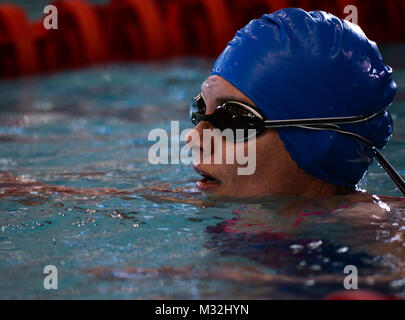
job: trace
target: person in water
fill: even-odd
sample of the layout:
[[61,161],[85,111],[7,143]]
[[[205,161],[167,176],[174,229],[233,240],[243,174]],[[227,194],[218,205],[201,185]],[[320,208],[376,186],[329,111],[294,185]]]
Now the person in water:
[[[191,149],[202,151],[193,166],[203,178],[197,182],[197,188],[213,195],[244,197],[274,195],[310,195],[324,196],[355,193],[357,184],[362,178],[375,157],[383,158],[378,150],[386,145],[393,131],[393,121],[387,109],[392,102],[396,92],[392,69],[384,64],[376,43],[368,39],[359,26],[322,11],[307,12],[296,8],[287,8],[254,20],[237,32],[216,61],[210,75],[201,85],[201,92],[190,104],[190,115],[195,126],[186,139]],[[229,164],[223,159],[222,164],[213,164],[214,151],[203,140],[191,139],[194,133],[203,138],[203,130],[221,129],[256,129],[256,171],[251,175],[237,175],[238,164]],[[404,181],[388,163],[388,172],[404,190]],[[220,142],[225,150],[228,142],[224,139]]]
[[[199,158],[193,166],[204,177],[196,183],[199,189],[212,195],[238,197],[257,197],[271,195],[298,195],[323,197],[338,195],[349,195],[375,201],[367,195],[356,191],[356,185],[362,178],[375,157],[382,164],[401,191],[405,193],[405,183],[378,151],[386,145],[393,131],[393,121],[387,109],[392,103],[397,89],[391,68],[384,64],[376,43],[368,39],[359,26],[322,11],[307,12],[296,8],[286,8],[254,20],[237,32],[216,61],[210,75],[201,85],[201,93],[195,97],[190,105],[191,120],[196,126],[188,135],[187,142],[191,149],[203,150],[201,157],[214,158],[214,148],[209,148],[201,140],[191,139],[196,132],[202,138],[202,130],[225,129],[256,129],[256,171],[251,175],[237,175],[238,164],[226,164],[225,159],[219,164]],[[61,186],[54,186],[6,173],[0,173],[0,180],[6,188],[2,196],[23,196],[33,189],[44,194],[57,192],[63,195],[76,195],[99,196],[106,194],[130,194],[134,192],[152,190],[179,193],[182,188],[172,189],[166,186],[148,187],[137,190],[123,190],[112,188],[73,188]],[[225,149],[229,141],[213,140]],[[241,143],[246,146],[251,140],[251,136],[247,136]]]
[[[374,223],[395,207],[403,208],[405,198],[399,199],[354,194],[358,184],[376,155],[400,187],[402,182],[389,165],[383,161],[376,148],[383,148],[392,134],[393,124],[387,108],[392,103],[396,90],[391,68],[384,64],[376,44],[368,40],[359,27],[322,11],[306,12],[300,9],[284,9],[251,22],[237,33],[217,60],[211,74],[201,87],[201,93],[191,103],[191,117],[195,127],[189,135],[188,143],[191,148],[204,149],[202,156],[213,157],[212,150],[201,142],[192,139],[193,131],[202,136],[203,129],[256,128],[256,171],[252,176],[237,175],[238,164],[208,164],[201,160],[193,166],[204,177],[197,184],[200,189],[211,194],[241,197],[273,195],[309,195],[310,197],[297,197],[277,211],[265,208],[255,211],[250,208],[247,212],[235,212],[237,217],[208,229],[212,241],[225,254],[236,254],[231,249],[247,241],[253,250],[243,252],[248,258],[261,259],[264,265],[291,251],[289,240],[300,239],[300,232],[312,222],[311,217],[327,216],[332,223],[345,223],[353,230],[353,225],[376,240]],[[192,266],[178,268],[166,267],[146,269],[133,268],[122,270],[91,269],[90,273],[101,277],[121,275],[134,279],[134,275],[214,278],[250,283],[306,283],[308,279],[294,275],[272,275],[260,268],[248,268],[233,265],[226,268],[222,267],[202,272]],[[0,172],[1,191],[0,198],[12,197],[23,198],[23,205],[35,205],[43,201],[29,198],[52,196],[57,192],[61,197],[114,195],[125,196],[138,192],[154,190],[181,193],[181,189],[160,186],[134,190],[107,188],[76,188],[60,186],[51,186],[41,182]],[[398,270],[400,276],[390,274],[359,279],[359,283],[379,282],[390,283],[394,280],[403,278],[405,258],[401,230],[392,230],[394,241],[380,241],[367,248],[373,255],[389,254],[398,257],[402,266]],[[214,205],[198,199],[180,199],[175,196],[147,196],[150,201],[184,202],[201,206]],[[310,276],[315,283],[343,283],[339,274]],[[267,255],[257,250],[269,241]],[[221,140],[221,147],[226,148],[227,141]],[[284,230],[282,234],[274,231],[275,227]],[[348,197],[325,197],[343,194]],[[221,238],[225,232],[231,238]],[[115,217],[121,214],[113,210]]]

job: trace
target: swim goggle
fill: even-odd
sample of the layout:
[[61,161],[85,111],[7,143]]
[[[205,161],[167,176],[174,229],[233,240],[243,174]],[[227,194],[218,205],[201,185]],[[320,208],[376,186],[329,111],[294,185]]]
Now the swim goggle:
[[[327,130],[334,131],[352,138],[360,142],[371,149],[374,154],[376,159],[394,182],[405,197],[405,181],[389,162],[369,140],[352,132],[343,130],[338,124],[351,124],[363,122],[382,115],[386,112],[386,108],[382,110],[370,115],[342,117],[318,118],[295,119],[281,120],[267,120],[262,112],[255,107],[245,103],[229,100],[218,106],[212,114],[206,115],[206,104],[202,92],[192,99],[190,106],[190,117],[193,124],[196,125],[201,121],[205,121],[209,122],[216,128],[222,131],[226,129],[231,129],[234,133],[234,142],[247,141],[254,136],[248,133],[248,129],[255,129],[254,137],[263,132],[267,128],[290,127],[296,127],[313,130]],[[243,129],[244,133],[243,139],[237,140],[236,130]]]

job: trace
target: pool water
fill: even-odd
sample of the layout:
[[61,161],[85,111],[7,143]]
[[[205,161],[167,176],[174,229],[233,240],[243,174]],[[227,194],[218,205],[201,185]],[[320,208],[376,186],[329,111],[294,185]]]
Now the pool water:
[[[147,158],[149,147],[154,143],[147,139],[150,130],[156,128],[170,129],[170,120],[180,120],[181,129],[190,128],[187,104],[209,72],[213,61],[194,59],[180,59],[151,64],[119,64],[0,83],[0,299],[7,299],[222,299],[254,299],[323,298],[334,291],[343,290],[344,267],[351,264],[358,268],[360,288],[405,297],[405,202],[394,198],[390,201],[379,198],[361,207],[343,198],[309,200],[285,197],[246,202],[212,200],[199,193],[194,187],[198,176],[188,165],[150,165]],[[391,110],[395,123],[395,132],[384,154],[401,173],[405,175],[405,71],[397,70],[395,77],[400,89]],[[375,162],[359,186],[372,194],[398,197],[400,192]],[[46,290],[43,285],[45,265],[55,265],[58,270],[58,290]]]

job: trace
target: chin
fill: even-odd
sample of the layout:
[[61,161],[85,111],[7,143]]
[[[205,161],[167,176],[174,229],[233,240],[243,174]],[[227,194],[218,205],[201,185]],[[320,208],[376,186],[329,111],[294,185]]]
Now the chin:
[[238,199],[245,198],[254,197],[256,196],[249,193],[234,192],[239,188],[240,190],[240,187],[228,188],[222,186],[218,186],[220,187],[209,189],[203,190],[199,189],[208,196],[217,198],[228,199]]

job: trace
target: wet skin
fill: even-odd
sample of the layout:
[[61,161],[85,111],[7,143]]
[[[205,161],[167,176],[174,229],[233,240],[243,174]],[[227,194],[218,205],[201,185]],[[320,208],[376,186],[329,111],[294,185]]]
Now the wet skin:
[[[228,143],[225,138],[218,142],[222,145],[217,147],[222,149],[222,164],[214,164],[214,156],[215,142],[212,138],[211,149],[202,139],[204,129],[214,129],[211,123],[202,120],[186,137],[186,141],[191,149],[200,149],[200,159],[196,159],[193,166],[199,174],[206,175],[218,181],[216,182],[207,182],[205,178],[197,182],[197,188],[208,194],[218,196],[243,197],[258,197],[268,195],[312,195],[323,196],[353,193],[354,191],[335,186],[313,177],[304,172],[291,158],[275,129],[267,129],[256,138],[256,171],[251,175],[238,175],[237,170],[240,165],[236,162],[232,164],[226,164],[226,152]],[[228,100],[234,100],[256,106],[248,97],[220,76],[214,75],[202,83],[201,90],[206,102],[206,114],[212,114],[217,106]],[[245,154],[248,154],[247,142],[239,142],[244,144]],[[196,136],[202,137],[199,140],[192,138]]]

